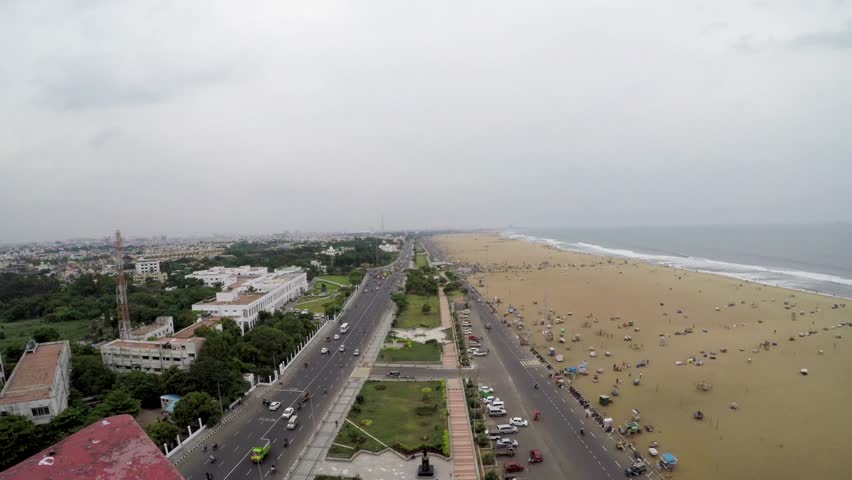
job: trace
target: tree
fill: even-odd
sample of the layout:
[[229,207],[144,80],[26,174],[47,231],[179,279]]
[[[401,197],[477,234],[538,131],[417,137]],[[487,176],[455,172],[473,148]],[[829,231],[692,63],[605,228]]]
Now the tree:
[[145,431],[152,440],[158,447],[162,447],[163,444],[172,445],[177,442],[176,436],[182,432],[175,424],[159,421],[145,427]]
[[72,361],[71,378],[72,386],[78,390],[85,396],[101,395],[109,390],[112,386],[115,380],[115,374],[110,370],[104,366],[100,356],[90,355],[74,355],[72,352]]
[[330,303],[325,306],[324,311],[325,315],[329,317],[334,317],[339,314],[342,310],[341,304],[334,302],[336,303]]
[[495,470],[491,470],[485,474],[484,480],[499,480],[499,475]]
[[41,446],[38,433],[35,425],[28,419],[21,416],[10,415],[6,416],[0,416],[0,449],[3,453],[0,457],[0,470],[4,470],[9,467],[23,460],[29,456],[37,452]]
[[107,417],[115,415],[124,414],[137,415],[140,410],[140,401],[132,397],[126,389],[122,388],[115,388],[105,397],[103,402],[96,407],[95,414],[100,417]]
[[197,425],[197,419],[201,418],[202,422],[209,427],[215,424],[220,419],[220,408],[218,404],[210,395],[205,392],[190,392],[179,400],[175,405],[173,416],[175,423],[182,429],[189,425]]
[[164,393],[163,388],[163,380],[159,375],[138,371],[134,371],[128,373],[118,374],[116,380],[115,386],[118,388],[123,388],[127,390],[133,398],[139,400],[143,408],[156,408],[160,406],[160,396]]
[[429,314],[431,310],[431,305],[427,303],[424,303],[421,308],[421,312],[424,314]]
[[78,407],[69,407],[51,420],[49,424],[50,430],[55,439],[68,434],[73,433],[91,423],[95,419],[89,413]]
[[37,328],[33,330],[32,337],[36,342],[41,343],[50,342],[59,340],[60,336],[59,332],[55,328],[47,326],[43,326]]
[[164,394],[172,393],[182,395],[187,393],[192,390],[192,386],[189,371],[181,370],[176,367],[171,367],[163,373],[160,378],[161,384],[161,389]]

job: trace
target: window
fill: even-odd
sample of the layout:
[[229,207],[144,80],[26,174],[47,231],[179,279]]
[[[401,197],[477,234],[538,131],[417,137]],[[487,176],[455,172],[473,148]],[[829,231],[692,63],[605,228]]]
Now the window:
[[189,358],[195,358],[195,353],[190,353],[188,354]]
[[31,409],[32,415],[34,417],[49,415],[50,415],[50,412],[49,407],[37,407]]
[[145,355],[143,355],[142,358],[143,359],[147,360],[148,358],[149,360],[149,356]]

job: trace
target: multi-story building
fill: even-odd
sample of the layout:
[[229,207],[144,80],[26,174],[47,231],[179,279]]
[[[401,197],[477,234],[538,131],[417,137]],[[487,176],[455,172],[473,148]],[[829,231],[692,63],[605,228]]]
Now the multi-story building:
[[[195,272],[193,278],[200,278],[206,282],[211,281],[225,285],[222,292],[217,292],[216,297],[194,304],[191,308],[206,315],[233,318],[244,332],[253,328],[261,311],[273,312],[287,303],[301,296],[308,289],[307,274],[297,266],[278,269],[271,273],[265,267],[255,268],[245,266],[238,269],[227,269],[219,267],[207,271]],[[236,275],[226,270],[237,270]]]
[[173,317],[169,316],[161,316],[156,318],[154,323],[146,325],[136,328],[131,331],[130,340],[139,340],[158,339],[170,336],[174,334],[174,324]]
[[68,341],[37,343],[31,340],[0,394],[0,413],[27,417],[37,424],[47,423],[53,418],[67,408],[70,385],[70,346]]
[[187,369],[196,359],[204,343],[205,338],[174,338],[168,337],[152,341],[130,340],[113,340],[101,346],[101,354],[104,365],[115,371],[122,372],[137,370],[156,374],[160,374],[172,367]]
[[133,276],[135,282],[142,282],[148,279],[153,279],[159,281],[167,281],[167,276],[165,273],[160,271],[160,260],[156,259],[148,259],[140,258],[135,261],[135,268]]

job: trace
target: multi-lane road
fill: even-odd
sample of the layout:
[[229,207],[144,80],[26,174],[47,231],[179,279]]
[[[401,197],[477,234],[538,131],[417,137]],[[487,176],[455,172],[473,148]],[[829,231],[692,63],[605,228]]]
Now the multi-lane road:
[[[479,296],[471,285],[467,285],[469,292],[470,320],[475,334],[480,337],[481,343],[490,353],[484,357],[472,357],[473,370],[470,374],[474,381],[494,387],[496,395],[506,403],[508,416],[504,417],[486,418],[486,425],[491,431],[498,423],[506,423],[510,417],[520,416],[530,420],[530,427],[521,427],[515,438],[519,443],[520,455],[505,461],[511,461],[525,464],[525,454],[531,449],[542,450],[544,463],[528,465],[525,472],[518,474],[518,478],[559,478],[612,479],[624,477],[624,469],[631,464],[630,457],[614,448],[614,441],[593,421],[586,418],[584,410],[565,389],[558,389],[548,377],[548,371],[526,347],[521,347],[512,328],[505,326],[487,303],[478,301]],[[422,242],[434,260],[440,257],[440,252],[427,240]],[[532,421],[534,410],[540,410],[540,421]],[[486,323],[491,325],[490,331],[483,328]]]
[[[389,297],[396,289],[411,259],[412,246],[406,243],[395,265],[369,272],[370,279],[360,291],[356,292],[345,312],[340,315],[329,335],[337,333],[338,325],[349,322],[349,332],[340,336],[340,340],[328,342],[323,338],[316,338],[305,348],[295,365],[291,365],[282,377],[264,396],[266,400],[281,402],[281,407],[273,412],[260,401],[251,402],[239,416],[223,426],[207,441],[207,445],[218,444],[217,451],[198,449],[176,466],[187,480],[204,480],[209,472],[215,480],[254,478],[283,478],[312,433],[322,420],[324,414],[360,359],[353,355],[355,349],[365,350],[373,336],[378,323],[393,305]],[[304,390],[310,392],[311,397],[296,413],[299,418],[297,430],[286,429],[287,421],[280,417],[286,407],[296,407]],[[264,463],[256,464],[250,460],[250,449],[262,445],[267,438],[273,447]],[[327,347],[330,353],[320,354],[321,347]],[[345,344],[345,352],[338,352],[340,344]],[[385,279],[379,274],[383,271],[390,272]],[[211,454],[215,456],[215,462],[208,461]],[[276,471],[272,471],[272,465],[276,465]]]

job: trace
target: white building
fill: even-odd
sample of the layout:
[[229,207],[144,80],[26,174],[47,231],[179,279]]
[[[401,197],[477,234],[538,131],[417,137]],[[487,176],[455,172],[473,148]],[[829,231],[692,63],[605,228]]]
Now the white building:
[[257,277],[268,274],[268,267],[261,267],[242,266],[234,268],[222,267],[216,267],[206,270],[196,271],[189,275],[185,278],[193,278],[202,280],[206,286],[214,286],[221,283],[222,288],[227,288],[236,283],[243,277]]
[[397,245],[393,244],[388,244],[384,243],[378,246],[378,248],[383,251],[389,253],[394,253],[399,251],[399,249]]
[[101,354],[104,365],[117,372],[142,371],[156,374],[160,374],[173,366],[183,370],[187,369],[194,362],[205,342],[204,338],[191,337],[193,338],[164,338],[153,341],[129,340],[113,340],[101,346]]
[[136,328],[131,331],[130,340],[147,340],[153,337],[153,338],[158,339],[170,336],[174,334],[174,324],[173,317],[169,316],[160,316],[162,317],[157,317],[154,323],[146,325]]
[[[233,277],[219,273],[215,276],[206,272],[194,272],[195,278],[200,278],[207,283],[207,279],[220,278],[226,279],[231,283],[216,282],[226,285],[215,297],[193,305],[191,309],[219,317],[228,317],[235,320],[243,332],[253,329],[260,311],[273,312],[289,302],[301,296],[308,289],[307,274],[298,267],[286,267],[267,274],[268,269],[263,268],[263,273],[258,275],[238,275],[235,281],[230,282]],[[250,272],[252,267],[239,267]],[[224,269],[218,266],[219,272]],[[254,272],[262,270],[258,268]]]
[[310,265],[316,268],[323,273],[327,273],[327,267],[317,260],[310,260]]
[[133,277],[135,282],[141,282],[150,278],[161,282],[167,280],[167,275],[160,271],[160,260],[139,258],[135,262],[135,269]]
[[35,424],[45,424],[68,407],[68,398],[70,387],[70,346],[68,341],[59,341],[38,344],[34,342],[29,343],[26,350],[0,393],[0,413],[12,415],[18,415],[30,418]]

